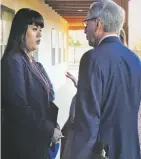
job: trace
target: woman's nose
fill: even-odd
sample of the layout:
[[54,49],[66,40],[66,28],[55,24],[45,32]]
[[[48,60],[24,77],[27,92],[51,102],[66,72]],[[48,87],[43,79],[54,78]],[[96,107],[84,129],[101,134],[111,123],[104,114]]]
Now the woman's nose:
[[41,36],[41,31],[39,30],[37,34],[37,37],[41,37],[42,35]]

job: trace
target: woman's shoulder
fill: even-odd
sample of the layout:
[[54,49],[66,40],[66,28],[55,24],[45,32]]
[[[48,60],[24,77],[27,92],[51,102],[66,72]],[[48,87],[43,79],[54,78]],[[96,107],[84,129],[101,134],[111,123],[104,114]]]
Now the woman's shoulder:
[[10,59],[20,60],[24,59],[24,53],[20,52],[13,52],[15,53],[10,53],[8,57]]
[[4,64],[5,66],[5,64],[10,66],[19,65],[20,66],[24,64],[24,61],[26,61],[24,56],[22,52],[13,52],[15,53],[11,52],[7,55],[8,56],[3,57],[1,61],[3,66]]

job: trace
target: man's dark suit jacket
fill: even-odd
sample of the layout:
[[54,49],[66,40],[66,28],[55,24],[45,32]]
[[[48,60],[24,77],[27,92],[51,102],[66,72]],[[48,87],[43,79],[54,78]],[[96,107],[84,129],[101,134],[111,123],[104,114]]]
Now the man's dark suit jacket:
[[140,153],[138,131],[137,120],[138,122],[138,113],[140,104],[141,96],[141,64],[139,59],[133,52],[123,45],[117,37],[108,37],[103,40],[99,46],[91,50],[84,54],[80,62],[79,75],[78,87],[76,103],[76,110],[74,134],[72,146],[72,152],[71,159],[98,159],[93,154],[98,134],[99,134],[101,139],[104,143],[109,145],[109,159],[140,159]]
[[52,113],[52,109],[50,106],[49,95],[45,83],[41,80],[40,75],[36,68],[33,64],[28,62],[24,55],[19,52],[15,54],[10,54],[6,57],[2,59],[1,64],[1,75],[2,79],[1,83],[2,89],[2,107],[1,105],[2,111],[2,159],[6,159],[10,158],[15,159],[47,159],[48,153],[48,149],[52,135],[56,126],[56,121],[58,108],[53,108],[54,111]]

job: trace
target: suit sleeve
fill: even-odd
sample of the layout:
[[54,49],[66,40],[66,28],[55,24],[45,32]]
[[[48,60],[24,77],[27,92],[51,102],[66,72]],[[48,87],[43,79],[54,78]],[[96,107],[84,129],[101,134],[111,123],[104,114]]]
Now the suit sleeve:
[[13,57],[7,61],[8,63],[5,68],[6,74],[4,77],[5,81],[5,95],[4,95],[7,99],[7,100],[10,104],[12,108],[11,107],[12,113],[12,120],[13,120],[21,125],[28,127],[32,131],[37,133],[39,138],[40,137],[41,137],[45,139],[48,139],[52,137],[54,129],[54,126],[52,122],[43,118],[42,116],[33,110],[33,108],[34,106],[29,105],[27,98],[29,98],[27,96],[24,72],[25,72],[24,66],[25,68],[25,66],[21,58]]
[[75,126],[74,131],[74,135],[72,143],[72,152],[71,159],[88,159],[92,158],[92,152],[96,142],[99,129],[100,118],[101,114],[100,107],[102,99],[102,71],[99,64],[97,60],[92,60],[92,57],[88,54],[87,54],[83,56],[80,64],[79,75],[78,88],[76,101],[76,105],[75,122],[74,120]]

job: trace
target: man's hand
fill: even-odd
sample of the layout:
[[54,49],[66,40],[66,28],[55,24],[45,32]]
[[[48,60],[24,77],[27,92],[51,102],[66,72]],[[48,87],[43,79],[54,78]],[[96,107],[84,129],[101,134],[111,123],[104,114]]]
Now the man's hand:
[[75,77],[71,74],[68,72],[67,71],[66,76],[67,78],[71,79],[74,84],[74,85],[77,89],[77,81]]

